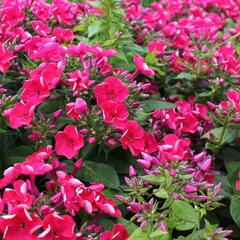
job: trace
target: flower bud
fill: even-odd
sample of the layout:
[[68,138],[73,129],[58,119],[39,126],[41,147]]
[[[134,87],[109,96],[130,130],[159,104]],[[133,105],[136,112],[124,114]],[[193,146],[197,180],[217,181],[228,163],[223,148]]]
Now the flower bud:
[[129,176],[131,177],[136,176],[136,171],[132,165],[130,165],[129,170]]

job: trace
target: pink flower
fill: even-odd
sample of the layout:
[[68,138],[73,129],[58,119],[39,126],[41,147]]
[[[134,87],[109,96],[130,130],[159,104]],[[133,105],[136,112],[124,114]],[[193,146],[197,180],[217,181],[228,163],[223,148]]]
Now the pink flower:
[[4,203],[8,204],[8,208],[10,208],[10,206],[14,208],[15,207],[19,204],[23,204],[29,207],[30,207],[33,201],[33,197],[30,193],[26,192],[29,190],[27,186],[27,183],[22,180],[17,180],[19,181],[14,182],[14,189],[12,189],[6,188],[3,195],[3,199]]
[[129,148],[133,156],[138,156],[140,152],[142,152],[144,149],[144,130],[138,123],[138,122],[131,120],[132,121],[128,121],[123,129],[123,134],[120,140],[121,144],[122,142],[122,147],[125,149]]
[[10,65],[10,61],[15,58],[11,51],[7,48],[4,48],[4,46],[1,42],[0,44],[0,72],[5,73],[7,72]]
[[236,182],[236,187],[237,191],[240,191],[240,182],[239,178]]
[[39,150],[32,154],[27,157],[26,156],[26,161],[22,162],[23,163],[18,163],[14,165],[14,169],[20,174],[27,175],[33,175],[31,176],[39,175],[43,175],[51,171],[52,169],[52,165],[49,164],[44,162],[46,160],[50,157],[52,156],[52,147],[50,144],[49,146],[42,148],[39,149]]
[[120,129],[122,129],[123,128],[125,124],[124,123],[127,119],[129,114],[128,113],[127,107],[122,103],[119,103],[111,101],[107,101],[103,103],[102,108],[104,117],[104,121],[107,123],[111,123],[112,124],[116,127]]
[[197,104],[199,103],[195,104],[195,110],[193,112],[198,119],[202,119],[208,121],[211,119],[208,116],[208,109],[205,105],[201,104]]
[[[34,50],[30,56],[30,59],[35,60],[41,60],[45,63],[52,62],[60,62],[65,60],[65,56],[67,52],[67,51],[64,47],[59,44],[48,39],[48,41],[38,43],[40,45],[35,52]],[[53,71],[52,73],[54,74]],[[34,44],[33,42],[32,44]]]
[[108,100],[111,100],[115,102],[122,103],[126,100],[129,95],[129,91],[127,87],[116,77],[114,77],[113,76],[105,79],[103,83],[97,85],[94,90],[94,94],[97,100],[97,103],[99,107],[102,107],[103,103]]
[[54,17],[60,24],[65,25],[72,25],[73,23],[74,18],[78,11],[78,7],[77,4],[73,3],[63,0],[53,0],[52,7],[52,12]]
[[154,76],[155,74],[154,70],[152,69],[147,65],[142,57],[138,55],[135,55],[134,58],[134,62],[138,70],[139,71],[143,74],[147,76]]
[[168,46],[164,43],[162,42],[152,41],[148,44],[148,48],[149,52],[153,52],[155,51],[157,55],[162,55],[164,54],[167,47]]
[[231,90],[227,92],[227,97],[234,109],[237,109],[235,110],[240,111],[240,93],[235,90]]
[[122,216],[120,210],[115,207],[115,202],[111,199],[106,198],[104,194],[102,192],[98,191],[93,195],[95,195],[94,200],[96,205],[100,210],[106,214],[109,214],[110,216],[118,218]]
[[92,53],[95,58],[104,58],[114,56],[117,54],[116,50],[112,49],[104,50],[101,46],[97,45],[95,45],[91,47],[90,46],[89,51]]
[[94,81],[90,80],[89,79],[89,75],[87,73],[83,72],[79,71],[81,70],[76,70],[76,71],[72,73],[68,73],[66,74],[68,78],[67,80],[69,85],[73,87],[73,91],[74,95],[77,95],[79,91],[84,91],[88,90],[89,87],[93,85]]
[[124,226],[120,224],[114,224],[114,226],[112,232],[107,231],[107,232],[102,233],[100,236],[100,240],[127,240],[129,236]]
[[174,134],[168,134],[163,138],[163,142],[164,143],[160,144],[159,151],[158,156],[159,154],[159,159],[164,163],[167,161],[176,161],[187,160],[185,159],[192,155],[191,154],[189,147],[191,143],[190,139],[187,138],[181,139],[176,135]]
[[4,111],[4,116],[9,120],[11,129],[12,128],[18,128],[24,125],[29,125],[32,120],[34,116],[34,112],[35,106],[33,105],[27,104],[22,101],[20,101],[12,108],[8,109]]
[[47,36],[51,33],[51,28],[47,27],[49,26],[45,24],[41,21],[33,21],[32,23],[32,27],[36,33],[40,36],[46,37]]
[[71,216],[67,215],[58,215],[55,213],[46,216],[43,220],[43,222],[42,226],[44,230],[38,237],[42,240],[55,240],[53,239],[62,240],[74,240],[76,239],[76,235],[74,232],[75,223]]
[[89,48],[88,44],[84,42],[81,42],[77,45],[70,45],[68,49],[69,53],[74,57],[80,57],[86,54]]
[[66,104],[66,108],[67,116],[72,117],[77,120],[78,120],[89,111],[86,101],[81,98],[77,98],[75,102],[73,102]]
[[22,87],[23,90],[21,96],[21,100],[22,100],[28,104],[37,106],[38,105],[44,101],[50,94],[50,93],[45,84],[43,85],[41,84],[40,79],[30,79],[25,81]]
[[71,41],[74,37],[74,35],[72,31],[73,30],[68,29],[64,29],[60,27],[56,27],[55,29],[54,27],[53,34],[59,42],[71,42]]
[[62,63],[57,64],[53,63],[49,63],[45,64],[42,64],[37,68],[35,70],[31,71],[30,76],[31,79],[39,79],[40,82],[42,86],[45,86],[49,91],[55,88],[59,82],[59,81],[61,77],[64,66]]
[[22,206],[18,205],[20,206],[13,211],[12,211],[10,215],[4,215],[0,217],[0,228],[1,230],[4,234],[4,240],[11,240],[15,239],[24,240],[37,240],[37,233],[36,233],[41,226],[42,225],[41,220],[37,215],[28,212],[25,205],[20,205]]
[[145,132],[144,135],[144,152],[148,153],[149,154],[153,153],[153,152],[157,151],[157,146],[158,146],[156,141],[154,137],[151,133],[147,132]]
[[6,27],[15,27],[22,22],[25,18],[23,8],[17,1],[4,1],[5,4],[2,4],[0,14],[1,24]]
[[72,125],[67,125],[62,132],[58,132],[55,136],[56,146],[55,145],[56,151],[56,153],[59,155],[64,156],[69,159],[71,159],[78,153],[80,149],[84,144],[83,136],[79,133],[76,127]]
[[190,133],[194,134],[197,130],[198,120],[192,115],[190,114],[185,116],[181,118],[180,119],[180,127],[183,132]]

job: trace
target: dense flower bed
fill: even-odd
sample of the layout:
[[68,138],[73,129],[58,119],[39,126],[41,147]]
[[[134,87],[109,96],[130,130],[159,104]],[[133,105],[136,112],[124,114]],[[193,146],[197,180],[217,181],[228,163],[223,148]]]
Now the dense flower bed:
[[0,4],[0,109],[1,113],[0,130],[0,237],[5,240],[35,240],[127,240],[209,240],[240,239],[240,88],[240,0],[163,0],[159,1],[145,0],[101,0],[97,1],[37,0],[3,0]]

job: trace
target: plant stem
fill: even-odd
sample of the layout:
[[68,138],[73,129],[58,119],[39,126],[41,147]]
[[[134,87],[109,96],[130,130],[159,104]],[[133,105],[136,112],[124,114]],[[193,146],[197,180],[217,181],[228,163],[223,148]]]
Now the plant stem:
[[214,46],[212,50],[214,51],[215,50],[223,45],[225,45],[227,43],[240,36],[240,32],[238,32],[238,33],[234,35],[228,39],[227,39],[224,41],[220,43],[215,46]]

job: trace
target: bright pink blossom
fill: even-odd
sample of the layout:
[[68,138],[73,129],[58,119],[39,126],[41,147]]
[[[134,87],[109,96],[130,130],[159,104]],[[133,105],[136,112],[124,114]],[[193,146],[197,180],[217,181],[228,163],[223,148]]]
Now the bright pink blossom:
[[127,121],[125,126],[123,129],[123,134],[120,140],[122,144],[122,147],[125,149],[129,148],[132,154],[135,156],[140,155],[138,154],[144,150],[144,130],[138,123],[138,122],[131,120],[132,121]]
[[84,144],[83,136],[79,133],[76,127],[72,125],[67,125],[62,132],[58,132],[55,136],[56,146],[55,145],[56,153],[59,155],[65,156],[66,158],[71,159],[78,153],[80,149]]
[[227,97],[234,109],[237,109],[235,110],[240,111],[240,93],[235,90],[231,90],[227,92]]
[[2,233],[4,233],[4,240],[11,240],[15,239],[24,240],[37,240],[37,232],[39,228],[41,228],[42,222],[41,224],[41,219],[35,214],[29,213],[27,209],[26,210],[26,206],[22,205],[17,208],[9,215],[4,215],[0,217],[0,228]]
[[4,46],[1,42],[0,44],[0,72],[5,73],[7,72],[10,65],[10,61],[15,58],[13,54],[8,48],[4,48]]
[[164,163],[167,161],[177,161],[186,160],[191,154],[189,147],[191,143],[190,139],[187,138],[181,139],[176,135],[174,134],[167,134],[169,135],[165,135],[163,139],[163,143],[160,144],[159,149],[159,159]]
[[71,29],[64,29],[60,27],[56,27],[55,29],[54,27],[53,34],[59,42],[71,42],[71,41],[74,37],[74,35]]
[[107,123],[111,123],[112,124],[116,127],[120,129],[122,129],[125,125],[124,123],[127,119],[129,114],[128,113],[127,107],[122,103],[119,103],[111,101],[107,101],[103,103],[102,108],[104,117],[104,121]]
[[28,184],[22,180],[17,180],[19,181],[14,182],[14,189],[12,189],[6,188],[3,195],[3,199],[4,203],[8,204],[8,208],[10,209],[16,207],[17,207],[18,204],[23,204],[29,207],[30,207],[33,201],[33,196],[29,193],[28,192]]
[[100,240],[127,240],[129,236],[124,226],[120,224],[114,224],[114,226],[112,232],[107,231],[107,232],[102,233],[100,236]]
[[49,90],[47,89],[47,85],[43,84],[41,84],[40,79],[30,79],[25,81],[22,87],[23,91],[22,89],[21,100],[31,105],[35,105],[36,106],[43,102],[50,94]]
[[46,37],[47,36],[51,33],[51,28],[47,25],[41,21],[33,21],[32,23],[32,27],[36,33],[40,36]]
[[12,108],[10,108],[4,111],[4,115],[9,121],[11,129],[12,128],[18,128],[24,125],[29,125],[31,122],[34,116],[34,112],[35,106],[33,105],[27,104],[22,101],[20,101]]
[[155,74],[154,70],[147,65],[142,57],[138,55],[135,55],[134,58],[134,62],[138,70],[143,74],[147,76],[154,76]]
[[77,98],[75,102],[73,102],[66,104],[66,108],[67,116],[72,117],[77,120],[78,120],[89,111],[86,101],[81,98]]
[[74,232],[75,223],[71,216],[67,215],[59,215],[55,213],[46,216],[43,220],[42,226],[44,230],[38,237],[42,240],[55,240],[53,239],[60,240],[74,240],[76,239],[76,235]]
[[239,178],[236,182],[236,187],[237,191],[240,191],[240,182]]
[[167,47],[168,46],[164,43],[162,42],[152,41],[148,44],[148,48],[149,52],[154,52],[155,50],[156,54],[157,55],[163,56],[162,55],[164,54]]
[[144,152],[148,153],[149,154],[153,153],[153,152],[157,151],[157,146],[158,146],[156,141],[154,137],[151,133],[147,132],[145,132],[144,135]]
[[76,70],[75,72],[71,73],[67,73],[68,80],[67,78],[67,80],[69,85],[72,86],[74,95],[77,95],[79,91],[84,91],[88,90],[89,87],[93,85],[94,81],[90,80],[89,79],[89,75],[87,73],[83,72],[79,71],[81,70]]
[[108,100],[114,101],[115,102],[122,103],[126,100],[129,95],[129,91],[127,87],[116,77],[114,77],[113,76],[105,79],[103,83],[97,85],[94,90],[94,94],[97,100],[97,103],[99,107],[102,107],[104,102]]

